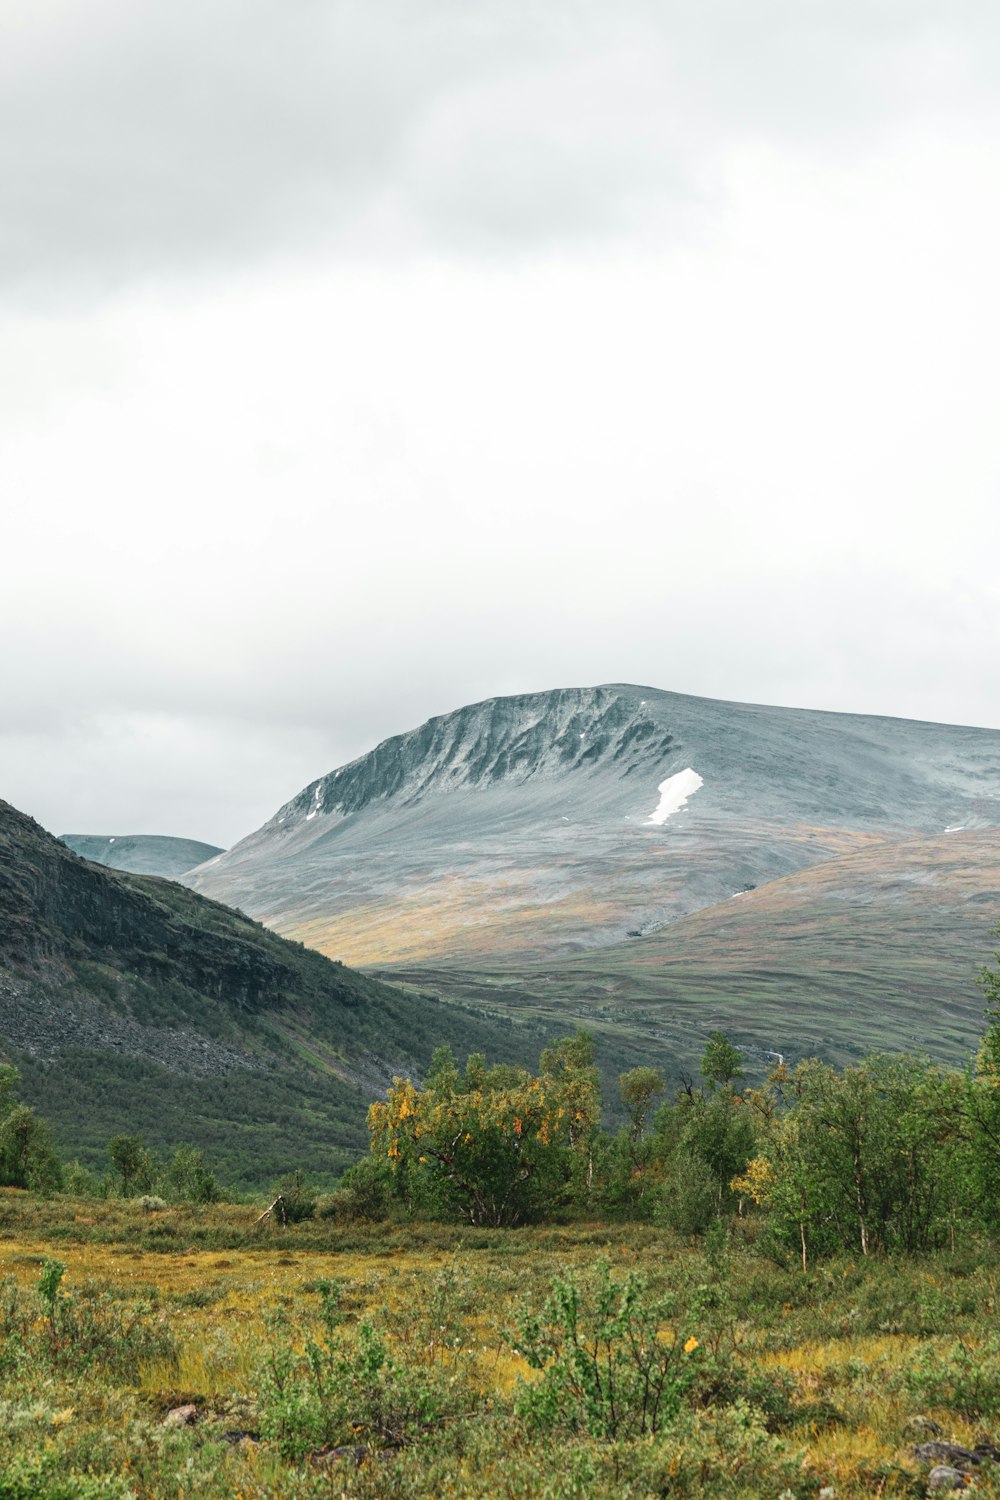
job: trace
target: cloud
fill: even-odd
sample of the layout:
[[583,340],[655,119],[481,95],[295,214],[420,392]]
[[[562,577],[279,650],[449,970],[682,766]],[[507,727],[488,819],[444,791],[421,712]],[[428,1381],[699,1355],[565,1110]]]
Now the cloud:
[[258,823],[307,781],[431,715],[492,694],[622,679],[718,697],[995,723],[998,378],[997,9],[958,0],[946,12],[930,0],[621,0],[490,0],[206,0],[197,6],[118,0],[6,0],[0,12],[0,473],[4,475],[0,790],[57,830],[174,833],[226,844]]
[[38,299],[106,294],[128,280],[224,270],[289,250],[388,257],[422,248],[491,255],[627,236],[648,225],[689,233],[692,213],[720,192],[719,165],[733,142],[777,140],[822,149],[858,149],[883,119],[992,97],[1000,22],[993,6],[924,3],[773,0],[749,7],[741,0],[639,0],[540,7],[528,0],[473,6],[462,0],[213,0],[182,7],[169,0],[8,0],[0,15],[0,281],[7,293]]

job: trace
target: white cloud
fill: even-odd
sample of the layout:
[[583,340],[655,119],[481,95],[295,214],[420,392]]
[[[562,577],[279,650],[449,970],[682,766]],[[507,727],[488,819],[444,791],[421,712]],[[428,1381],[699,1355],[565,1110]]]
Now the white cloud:
[[429,4],[75,5],[46,3],[2,9],[0,142],[17,126],[22,148],[0,147],[0,191],[15,208],[0,244],[0,471],[4,476],[3,708],[0,790],[58,829],[173,832],[228,843],[315,776],[429,715],[493,693],[617,679],[718,696],[993,724],[998,490],[995,266],[1000,258],[995,15],[984,6],[921,6],[632,4],[621,9]]

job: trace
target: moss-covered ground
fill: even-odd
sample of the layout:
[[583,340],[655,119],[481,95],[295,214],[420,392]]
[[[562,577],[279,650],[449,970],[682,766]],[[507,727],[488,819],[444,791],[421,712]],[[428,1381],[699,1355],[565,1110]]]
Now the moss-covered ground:
[[[931,1259],[837,1259],[808,1270],[766,1253],[752,1223],[739,1223],[725,1242],[686,1243],[650,1226],[580,1224],[502,1232],[427,1225],[253,1224],[261,1209],[242,1205],[145,1211],[138,1204],[36,1199],[10,1190],[0,1193],[0,1497],[120,1497],[499,1496],[810,1496],[831,1485],[839,1497],[923,1495],[931,1468],[912,1449],[932,1437],[968,1448],[1000,1438],[1000,1360],[995,1332],[999,1256],[994,1245],[974,1241]],[[588,1415],[564,1398],[547,1413],[523,1394],[546,1377],[521,1355],[524,1307],[539,1310],[557,1280],[575,1279],[584,1324],[602,1261],[616,1286],[638,1271],[645,1306],[668,1305],[654,1338],[673,1353],[679,1400],[656,1425],[634,1420],[592,1405]],[[972,1468],[976,1495],[1000,1495],[988,1461]],[[166,1413],[183,1404],[196,1408],[192,1424],[165,1425]],[[53,1261],[65,1268],[55,1293],[39,1291]]]

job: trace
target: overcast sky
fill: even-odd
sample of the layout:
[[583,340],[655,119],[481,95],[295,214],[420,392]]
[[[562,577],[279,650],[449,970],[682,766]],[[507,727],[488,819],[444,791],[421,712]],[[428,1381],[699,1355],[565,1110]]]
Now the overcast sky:
[[306,782],[428,716],[495,694],[619,680],[716,697],[1000,726],[998,626],[1000,530],[1000,7],[988,0],[204,0],[0,0],[0,630],[0,794],[56,832],[173,833],[227,845],[259,824]]

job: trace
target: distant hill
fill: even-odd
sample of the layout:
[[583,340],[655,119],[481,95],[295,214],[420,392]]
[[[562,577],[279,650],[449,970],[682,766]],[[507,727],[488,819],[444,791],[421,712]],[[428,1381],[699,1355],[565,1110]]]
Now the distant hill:
[[60,838],[73,852],[91,861],[117,870],[175,878],[211,858],[223,852],[219,847],[193,840],[155,835],[102,836],[78,834],[61,834]]
[[781,1054],[789,1063],[814,1054],[843,1065],[873,1050],[908,1050],[960,1065],[974,1052],[983,1033],[983,997],[975,982],[980,965],[992,963],[1000,914],[1000,829],[985,829],[870,845],[690,914],[646,937],[554,960],[465,968],[462,964],[397,966],[387,972],[398,982],[469,1001],[564,1031],[586,1023],[604,1052],[621,1049],[666,1069],[670,1076],[695,1075],[706,1037],[718,1027],[747,1049],[747,1061],[761,1071]]
[[365,1108],[396,1071],[420,1073],[439,1044],[451,1040],[459,1054],[479,1049],[509,1061],[536,1057],[541,1034],[392,988],[273,934],[249,919],[167,880],[112,871],[81,859],[27,816],[0,801],[0,1048],[23,1072],[22,1094],[52,1120],[63,1148],[99,1165],[109,1136],[120,1131],[139,1132],[164,1151],[185,1140],[201,1146],[224,1180],[259,1186],[295,1165],[330,1179],[366,1141]]
[[236,905],[281,931],[346,962],[375,966],[457,964],[470,971],[567,956],[664,929],[751,886],[761,886],[841,856],[957,829],[984,830],[1000,826],[1000,732],[882,718],[719,702],[640,687],[610,685],[488,700],[431,720],[312,782],[260,829],[183,877],[193,888]]

